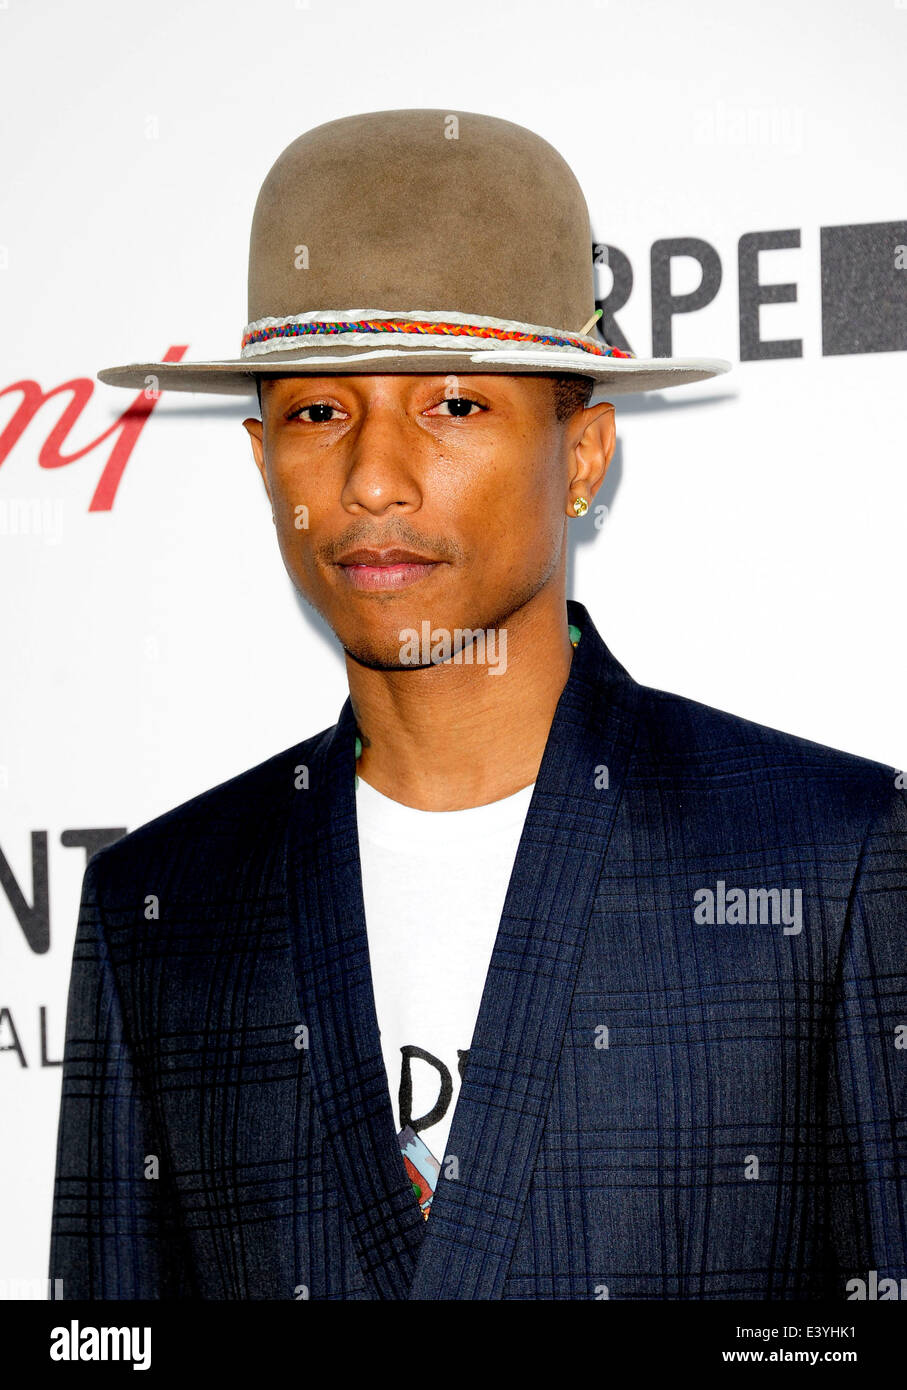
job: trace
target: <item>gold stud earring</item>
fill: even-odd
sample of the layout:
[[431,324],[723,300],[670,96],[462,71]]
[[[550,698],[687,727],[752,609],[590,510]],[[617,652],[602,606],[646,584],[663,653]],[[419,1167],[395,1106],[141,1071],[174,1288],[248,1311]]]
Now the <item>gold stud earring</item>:
[[588,508],[588,503],[584,497],[577,497],[573,503],[573,508],[576,515],[581,516],[587,512]]

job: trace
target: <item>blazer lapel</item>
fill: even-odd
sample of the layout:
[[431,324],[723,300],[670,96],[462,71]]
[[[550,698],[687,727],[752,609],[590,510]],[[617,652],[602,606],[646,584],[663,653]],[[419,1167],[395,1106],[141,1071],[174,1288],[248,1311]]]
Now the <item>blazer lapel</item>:
[[557,706],[515,860],[447,1146],[409,1299],[500,1299],[518,1233],[563,1042],[589,920],[635,734],[640,688],[608,652],[583,605],[570,601],[567,616],[583,630],[567,682]]
[[346,1201],[354,1240],[371,1298],[403,1300],[407,1296],[426,1225],[413,1192],[398,1144],[387,1076],[382,1056],[372,982],[362,891],[355,803],[355,718],[348,698],[333,729],[325,734],[309,764],[309,787],[298,791],[289,827],[287,877],[291,906],[290,923],[301,1021],[308,1029],[308,1055],[313,1092]]

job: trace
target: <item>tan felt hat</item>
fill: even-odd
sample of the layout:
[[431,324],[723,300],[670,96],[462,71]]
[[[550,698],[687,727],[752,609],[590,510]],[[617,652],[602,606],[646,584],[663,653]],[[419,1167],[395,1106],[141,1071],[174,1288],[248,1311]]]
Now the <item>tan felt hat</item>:
[[297,137],[276,160],[259,192],[252,223],[248,281],[248,318],[238,355],[221,360],[135,363],[99,371],[99,380],[115,386],[228,394],[254,393],[256,376],[400,373],[563,373],[589,376],[610,395],[651,390],[707,379],[730,369],[731,362],[714,358],[638,358],[607,343],[597,329],[590,221],[584,195],[568,164],[548,142],[523,126],[479,113],[403,109],[355,115],[323,124]]

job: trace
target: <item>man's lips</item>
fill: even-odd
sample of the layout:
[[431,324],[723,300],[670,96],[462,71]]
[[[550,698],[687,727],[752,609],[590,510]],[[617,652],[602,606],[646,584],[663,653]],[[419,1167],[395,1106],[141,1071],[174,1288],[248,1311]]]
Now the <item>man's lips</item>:
[[425,578],[443,562],[422,554],[399,547],[391,547],[386,549],[360,548],[346,552],[335,563],[346,581],[358,590],[392,590],[401,588]]

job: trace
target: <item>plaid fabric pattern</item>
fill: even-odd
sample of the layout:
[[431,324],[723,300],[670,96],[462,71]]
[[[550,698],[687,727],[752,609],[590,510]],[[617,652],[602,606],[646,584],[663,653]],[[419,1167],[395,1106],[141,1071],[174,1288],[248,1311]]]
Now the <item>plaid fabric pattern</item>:
[[[372,996],[355,818],[354,716],[347,700],[335,726],[164,815],[92,857],[85,874],[68,1005],[49,1276],[62,1279],[64,1299],[842,1299],[849,1278],[907,1278],[907,1048],[897,1046],[907,1019],[907,799],[893,770],[634,683],[604,645],[582,604],[568,602],[568,618],[583,631],[552,725],[511,879],[431,1215],[424,1223],[400,1155]],[[758,902],[772,889],[801,892],[800,930],[770,920],[697,922],[694,901],[720,884]]]

